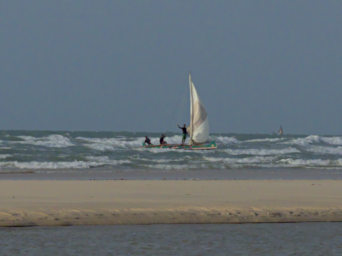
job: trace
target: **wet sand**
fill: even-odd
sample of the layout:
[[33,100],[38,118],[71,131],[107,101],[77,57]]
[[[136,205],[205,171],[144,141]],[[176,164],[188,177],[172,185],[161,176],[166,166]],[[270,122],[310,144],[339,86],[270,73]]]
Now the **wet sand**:
[[173,170],[161,169],[143,169],[139,170],[125,169],[95,168],[93,169],[41,169],[37,170],[27,169],[16,169],[0,170],[0,180],[123,180],[121,179],[130,180],[202,180],[323,180],[342,180],[342,170],[336,169],[320,169],[298,168],[287,168],[239,169],[213,169],[209,170],[197,169]]
[[324,180],[86,180],[0,180],[0,226],[33,226],[38,225],[49,226],[74,225],[147,224],[198,223],[248,223],[281,222],[342,221],[342,180]]

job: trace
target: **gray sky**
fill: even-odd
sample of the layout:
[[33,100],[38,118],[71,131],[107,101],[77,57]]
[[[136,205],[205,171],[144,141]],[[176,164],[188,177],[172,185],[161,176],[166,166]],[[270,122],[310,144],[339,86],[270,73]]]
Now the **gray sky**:
[[0,129],[105,130],[154,131],[176,130],[176,123],[188,122],[189,111],[188,72],[192,71],[192,77],[208,113],[212,132],[239,132],[268,133],[277,129],[281,123],[286,132],[295,133],[342,134],[342,71],[342,1],[237,1],[128,1],[75,1],[67,0],[45,1],[30,1],[0,0]]

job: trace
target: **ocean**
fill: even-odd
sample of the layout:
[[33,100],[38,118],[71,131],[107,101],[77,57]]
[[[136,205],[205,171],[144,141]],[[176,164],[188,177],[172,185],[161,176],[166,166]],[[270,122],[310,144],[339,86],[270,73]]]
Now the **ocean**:
[[[216,141],[218,148],[214,150],[204,151],[191,151],[167,149],[147,149],[142,147],[145,135],[149,136],[154,144],[158,144],[159,134],[154,133],[110,132],[41,131],[0,131],[0,172],[13,172],[25,170],[33,170],[44,172],[63,170],[70,170],[77,171],[106,169],[111,171],[138,170],[224,170],[283,169],[301,169],[342,170],[342,136],[302,135],[286,135],[279,137],[275,135],[261,134],[211,134],[211,139]],[[171,143],[181,143],[181,134],[167,133],[166,142]]]
[[279,255],[283,256],[288,255],[342,255],[342,223],[298,223],[266,224],[214,224],[206,225],[194,224],[170,225],[90,226],[48,227],[0,228],[0,255],[114,255],[176,255],[180,256],[201,255]]
[[[316,135],[286,135],[281,137],[265,134],[212,134],[211,139],[216,141],[218,149],[209,151],[190,151],[166,149],[147,149],[142,147],[145,135],[149,136],[154,144],[158,143],[159,133],[105,132],[43,131],[0,131],[0,179],[165,179],[311,179],[342,179],[342,136]],[[341,223],[318,223],[226,224],[213,225],[188,224],[176,225],[139,225],[44,227],[0,228],[0,255],[173,255],[342,255],[342,242]],[[166,133],[168,143],[180,143],[181,134]]]

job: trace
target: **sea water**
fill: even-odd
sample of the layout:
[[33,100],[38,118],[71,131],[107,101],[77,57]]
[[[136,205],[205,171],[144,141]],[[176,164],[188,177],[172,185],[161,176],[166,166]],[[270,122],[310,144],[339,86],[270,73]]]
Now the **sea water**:
[[201,225],[197,224],[191,225],[169,225],[93,226],[47,227],[7,228],[0,228],[0,255],[114,255],[175,255],[179,256],[204,255],[298,255],[342,255],[342,223],[300,223],[274,224],[241,224]]
[[[48,179],[52,178],[73,179],[87,179],[95,177],[99,179],[115,178],[160,179],[166,177],[172,179],[194,178],[211,179],[249,179],[288,178],[292,179],[325,178],[342,179],[342,136],[302,135],[287,135],[280,137],[273,135],[251,134],[212,134],[211,139],[216,141],[218,149],[210,151],[190,151],[163,149],[147,149],[141,147],[145,135],[149,136],[154,144],[158,143],[158,134],[154,133],[42,131],[0,131],[0,178],[16,179],[15,173],[31,173],[18,178]],[[267,224],[199,225],[159,225],[46,227],[0,228],[0,255],[190,255],[342,255],[342,223],[298,223],[286,224]],[[179,134],[167,133],[168,143],[178,143],[182,140]]]
[[[302,135],[287,135],[280,137],[275,135],[251,134],[212,134],[210,139],[216,141],[218,147],[216,150],[198,151],[167,149],[147,149],[142,147],[145,135],[149,136],[154,144],[158,144],[160,134],[152,133],[106,132],[75,132],[67,131],[63,132],[45,131],[0,131],[0,172],[21,170],[25,169],[46,171],[53,170],[70,169],[82,171],[87,169],[126,170],[220,170],[293,168],[302,169],[327,169],[342,170],[342,136]],[[173,133],[166,133],[168,143],[181,143],[181,135]]]

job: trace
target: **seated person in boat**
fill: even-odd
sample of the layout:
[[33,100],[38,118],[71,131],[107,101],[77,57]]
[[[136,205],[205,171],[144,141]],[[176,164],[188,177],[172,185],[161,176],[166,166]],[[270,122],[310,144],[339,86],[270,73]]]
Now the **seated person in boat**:
[[168,143],[163,139],[166,137],[163,133],[160,138],[160,145],[164,145]]
[[152,145],[150,138],[147,136],[145,136],[144,146],[145,145]]
[[182,146],[185,142],[186,138],[188,134],[186,124],[182,125],[184,126],[182,127],[178,124],[177,123],[178,128],[182,130],[183,135],[182,136]]

